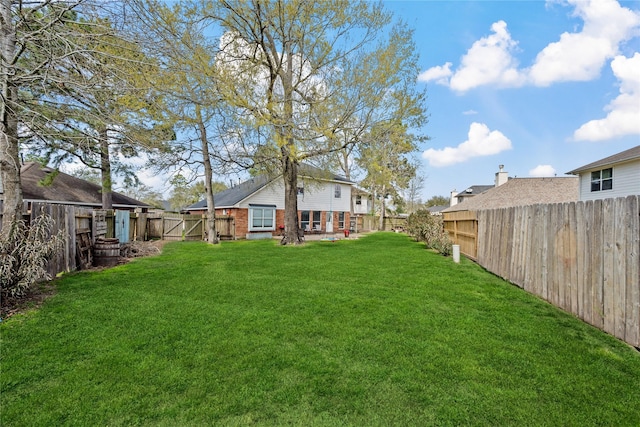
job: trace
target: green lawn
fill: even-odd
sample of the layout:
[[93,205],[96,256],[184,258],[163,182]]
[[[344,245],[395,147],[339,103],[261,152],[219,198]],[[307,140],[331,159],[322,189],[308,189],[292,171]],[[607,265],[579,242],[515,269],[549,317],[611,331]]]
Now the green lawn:
[[378,233],[359,240],[332,242],[310,242],[301,247],[280,247],[276,241],[230,242],[214,247],[199,242],[167,244],[161,256],[142,259],[109,270],[73,274],[57,281],[58,292],[41,309],[1,322],[0,425],[5,426],[80,426],[287,425],[422,426],[426,425],[637,426],[640,422],[640,354],[630,347],[463,260],[460,264],[428,251],[402,234]]

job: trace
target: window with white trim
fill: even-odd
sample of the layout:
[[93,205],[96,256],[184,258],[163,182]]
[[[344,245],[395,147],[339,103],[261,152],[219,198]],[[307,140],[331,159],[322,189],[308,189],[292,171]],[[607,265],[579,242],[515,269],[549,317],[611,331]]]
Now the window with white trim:
[[334,188],[334,198],[341,198],[341,185],[337,184],[336,184]]
[[250,206],[249,211],[249,231],[270,231],[275,230],[275,220],[276,206]]
[[317,231],[321,229],[321,212],[319,211],[313,211],[313,219],[312,228]]
[[310,231],[310,212],[308,211],[302,211],[301,213],[300,226],[303,230],[308,231]]
[[612,190],[613,186],[613,168],[608,168],[599,171],[595,171],[591,172],[591,191],[594,192],[599,191]]
[[338,228],[340,229],[344,229],[345,227],[345,212],[339,212],[338,215]]

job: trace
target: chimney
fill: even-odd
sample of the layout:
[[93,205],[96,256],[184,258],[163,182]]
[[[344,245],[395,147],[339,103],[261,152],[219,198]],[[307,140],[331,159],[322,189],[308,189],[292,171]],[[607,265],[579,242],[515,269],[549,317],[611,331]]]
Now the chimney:
[[499,165],[499,170],[495,175],[495,187],[497,187],[507,182],[508,180],[508,172],[504,171],[504,165]]
[[450,207],[456,205],[458,202],[457,196],[458,194],[455,189],[453,189],[450,194]]

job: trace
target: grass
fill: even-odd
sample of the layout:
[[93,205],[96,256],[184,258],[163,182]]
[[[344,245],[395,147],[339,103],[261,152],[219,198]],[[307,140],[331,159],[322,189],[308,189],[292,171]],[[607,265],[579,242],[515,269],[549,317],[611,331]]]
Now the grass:
[[466,259],[457,265],[396,233],[379,233],[355,241],[310,242],[302,247],[282,247],[272,241],[224,243],[216,248],[200,243],[169,243],[162,254],[103,271],[71,274],[56,282],[58,293],[38,310],[1,322],[0,424],[4,426],[41,425],[138,425],[161,426],[192,425],[308,425],[320,426],[361,425],[497,425],[540,426],[637,425],[640,418],[640,354],[628,346],[486,272]]

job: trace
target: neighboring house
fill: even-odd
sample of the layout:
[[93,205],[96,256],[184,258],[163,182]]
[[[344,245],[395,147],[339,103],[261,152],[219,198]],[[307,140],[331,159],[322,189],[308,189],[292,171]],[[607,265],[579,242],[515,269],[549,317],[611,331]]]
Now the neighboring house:
[[360,188],[354,187],[353,186],[352,191],[353,215],[367,215],[372,214],[373,205],[372,201],[372,197],[370,193]]
[[504,165],[499,165],[499,171],[495,174],[495,178],[494,185],[474,185],[469,187],[465,190],[463,192],[457,193],[455,189],[451,192],[450,199],[450,206],[453,206],[462,202],[485,192],[495,187],[497,187],[505,183],[510,179],[512,179],[508,177],[508,172],[504,171]]
[[432,206],[427,208],[427,212],[428,210],[431,214],[432,215],[438,216],[442,216],[442,211],[448,208],[450,206],[446,205],[439,205],[437,206]]
[[571,171],[567,174],[579,175],[579,200],[592,200],[608,198],[621,197],[640,194],[640,145],[591,163]]
[[[102,208],[101,186],[43,166],[34,162],[28,162],[21,167],[21,182],[24,201],[29,209],[32,202],[43,202],[54,204],[74,205],[91,208]],[[113,209],[128,210],[140,210],[145,211],[152,206],[116,192],[112,192]]]
[[469,187],[465,190],[459,193],[454,190],[451,193],[450,207],[456,205],[472,198],[494,187],[493,185],[474,185]]
[[[216,215],[229,215],[235,218],[235,236],[251,239],[271,237],[282,232],[284,225],[285,195],[283,178],[261,175],[214,195],[215,211]],[[351,196],[354,183],[340,176],[327,173],[307,165],[301,165],[299,169],[298,186],[298,215],[300,226],[308,233],[334,233],[349,228],[351,217]],[[206,214],[207,204],[204,200],[185,208],[185,211],[194,214]]]
[[476,211],[488,209],[501,208],[539,204],[570,202],[578,200],[578,179],[574,177],[548,177],[546,178],[512,178],[502,185],[490,189],[464,202],[450,207],[442,211],[443,214],[460,211]]

